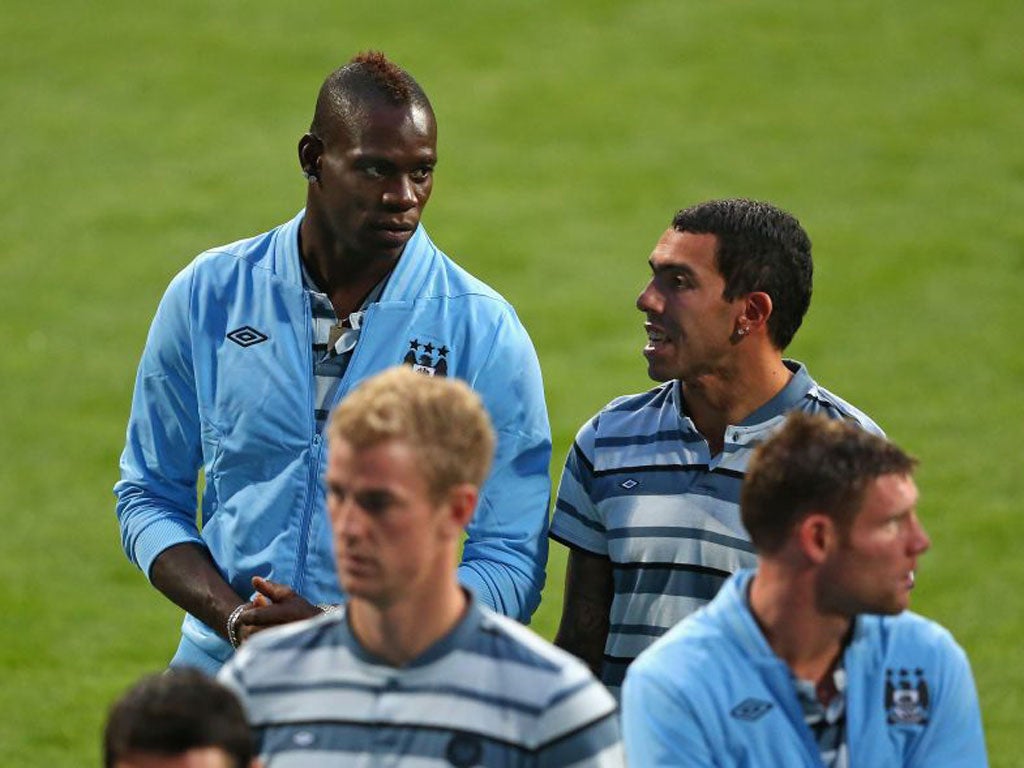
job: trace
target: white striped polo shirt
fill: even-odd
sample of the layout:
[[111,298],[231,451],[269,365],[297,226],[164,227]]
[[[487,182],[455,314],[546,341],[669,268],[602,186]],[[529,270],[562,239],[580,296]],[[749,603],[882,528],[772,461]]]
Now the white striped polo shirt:
[[397,669],[369,655],[350,632],[344,608],[311,620],[266,631],[249,639],[223,669],[219,678],[240,695],[259,743],[266,768],[397,765],[427,768],[458,766],[582,766],[620,768],[624,762],[615,701],[580,661],[546,642],[526,628],[483,607],[472,598],[467,612],[453,630],[414,661]]
[[310,300],[314,386],[314,416],[318,433],[323,433],[339,386],[359,339],[363,318],[369,306],[378,301],[390,276],[390,272],[376,284],[364,300],[359,310],[339,321],[330,298],[320,290],[305,266],[300,259],[304,287]]
[[632,660],[676,623],[712,599],[728,576],[743,567],[752,567],[757,560],[739,514],[740,488],[752,450],[782,425],[788,411],[799,410],[857,422],[868,431],[882,433],[869,417],[815,383],[801,363],[785,360],[793,375],[782,391],[742,422],[726,429],[723,451],[712,458],[707,442],[684,412],[680,381],[667,382],[644,393],[615,399],[581,428],[566,460],[550,529],[551,538],[567,546],[612,559],[614,591],[601,679],[616,695]]

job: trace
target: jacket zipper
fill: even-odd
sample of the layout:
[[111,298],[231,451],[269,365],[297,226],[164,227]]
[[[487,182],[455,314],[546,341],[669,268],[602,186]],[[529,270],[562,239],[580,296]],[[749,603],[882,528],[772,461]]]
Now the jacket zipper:
[[[318,477],[324,443],[322,436],[316,432],[316,422],[314,410],[315,384],[311,344],[306,344],[309,401],[308,406],[312,434],[309,471],[307,483],[307,499],[302,515],[299,534],[300,538],[297,559],[294,589],[299,595],[304,595],[306,572],[306,561],[308,556],[311,521]],[[364,340],[362,330],[360,338],[352,352],[350,360],[331,405],[332,411],[347,390],[345,384],[355,366]],[[304,293],[305,323],[307,331],[306,338],[312,338],[311,311],[308,295]],[[364,323],[374,313],[375,305],[370,305],[364,317]]]
[[293,588],[299,595],[304,595],[306,572],[306,563],[309,547],[309,536],[313,504],[316,497],[317,470],[320,466],[321,436],[316,430],[315,405],[315,378],[313,370],[314,363],[311,340],[312,336],[312,318],[308,294],[303,290],[304,323],[305,329],[305,348],[308,400],[307,411],[311,433],[309,470],[307,479],[306,500],[300,521],[298,549],[296,564],[296,572]]

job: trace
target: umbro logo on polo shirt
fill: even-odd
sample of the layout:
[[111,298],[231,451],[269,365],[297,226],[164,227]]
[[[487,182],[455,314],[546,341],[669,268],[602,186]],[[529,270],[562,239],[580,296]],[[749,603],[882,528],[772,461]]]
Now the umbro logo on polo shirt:
[[228,333],[226,338],[242,347],[247,347],[261,343],[268,340],[268,336],[254,328],[250,326],[242,326]]
[[301,730],[293,734],[292,739],[293,743],[298,747],[307,748],[313,746],[316,741],[316,737],[314,733],[305,730]]
[[730,713],[734,718],[751,722],[758,720],[766,714],[774,705],[770,702],[753,698],[748,698],[732,709]]

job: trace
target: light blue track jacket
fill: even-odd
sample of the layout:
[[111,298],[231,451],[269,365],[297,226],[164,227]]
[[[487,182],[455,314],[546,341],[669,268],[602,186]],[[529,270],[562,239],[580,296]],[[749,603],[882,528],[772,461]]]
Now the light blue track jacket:
[[[821,768],[820,750],[804,720],[789,667],[773,653],[751,614],[746,596],[753,571],[743,570],[732,577],[707,607],[688,617],[637,658],[627,673],[622,700],[624,739],[631,768],[660,766],[731,767],[775,766]],[[859,768],[985,768],[987,761],[977,695],[966,655],[945,628],[908,611],[896,616],[857,616],[853,637],[845,652],[847,727],[850,765]]]
[[[243,598],[252,594],[251,577],[258,575],[289,585],[312,603],[343,601],[335,571],[322,479],[327,453],[324,438],[315,428],[310,304],[303,286],[298,245],[301,211],[293,220],[265,234],[205,252],[173,279],[156,311],[139,367],[116,493],[122,544],[129,558],[148,575],[158,554],[182,542],[204,543],[226,579]],[[421,225],[406,247],[378,302],[367,309],[359,341],[337,393],[338,401],[360,381],[391,366],[409,362],[465,380],[481,395],[498,436],[496,457],[468,531],[459,575],[487,607],[526,622],[537,606],[544,580],[551,443],[539,364],[530,339],[509,303],[438,250]],[[173,662],[215,671],[231,654],[230,644],[192,616],[185,616],[182,644]],[[196,520],[197,471],[205,471],[200,530]]]

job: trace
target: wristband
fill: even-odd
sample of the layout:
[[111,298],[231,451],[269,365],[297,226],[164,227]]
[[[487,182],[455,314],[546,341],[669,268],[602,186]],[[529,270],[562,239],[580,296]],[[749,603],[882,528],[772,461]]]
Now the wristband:
[[249,603],[244,603],[237,606],[229,615],[226,622],[227,637],[233,648],[238,648],[241,642],[236,633],[236,625],[240,614],[249,607]]
[[314,606],[323,613],[330,613],[335,611],[340,610],[341,606],[336,604],[330,604],[322,603]]

